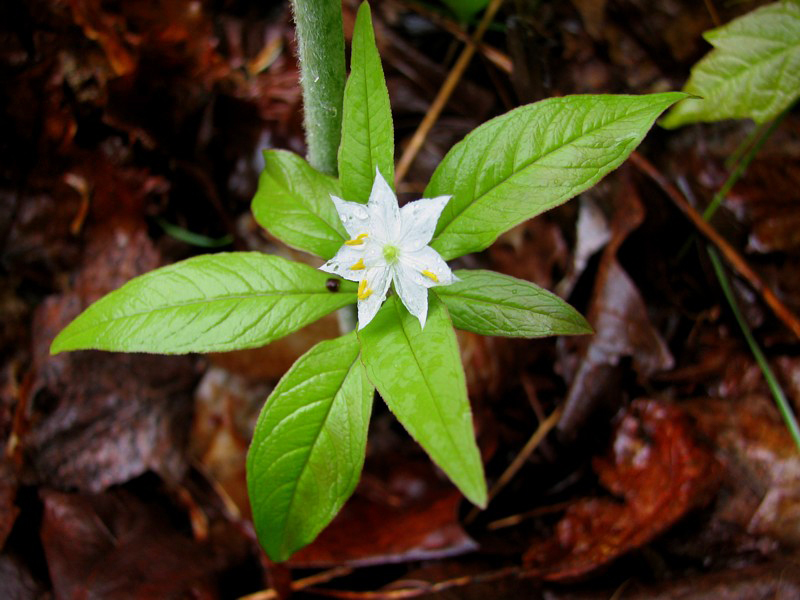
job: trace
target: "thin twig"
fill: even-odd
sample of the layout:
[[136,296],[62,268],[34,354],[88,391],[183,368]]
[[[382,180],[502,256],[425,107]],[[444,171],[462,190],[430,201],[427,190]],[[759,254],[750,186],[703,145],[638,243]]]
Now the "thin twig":
[[719,27],[721,24],[721,20],[714,4],[712,0],[705,0],[705,4],[713,23],[715,27]]
[[[460,41],[467,44],[472,44],[469,34],[456,22],[433,10],[416,2],[408,2],[405,0],[393,0],[406,9],[412,10],[446,31]],[[513,65],[509,56],[496,48],[484,42],[477,42],[478,51],[489,61],[499,69],[507,74],[512,73]]]
[[[557,424],[562,412],[562,407],[558,406],[544,421],[541,421],[537,429],[520,452],[495,483],[489,492],[488,499],[490,501],[509,483],[529,458],[536,448],[546,436]],[[468,515],[465,520],[466,523],[470,523],[476,518],[479,513],[479,509],[475,508]]]
[[[291,588],[293,592],[302,590],[322,583],[326,583],[336,578],[348,575],[354,570],[350,567],[344,566],[340,566],[291,582]],[[276,591],[272,589],[267,589],[240,597],[239,600],[276,600],[278,597]]]
[[569,500],[551,505],[541,506],[526,512],[512,515],[491,522],[487,524],[486,529],[490,531],[498,530],[503,528],[515,526],[524,521],[539,516],[548,515],[559,512],[563,512],[567,508],[573,504],[573,500]]
[[404,587],[379,591],[361,591],[339,590],[314,588],[307,590],[320,595],[347,600],[400,600],[419,597],[441,592],[453,588],[463,587],[469,585],[489,582],[521,574],[521,568],[514,566],[476,575],[467,575],[439,582],[415,581]]
[[477,45],[500,7],[504,0],[492,0],[485,12],[481,21],[471,39],[471,43],[466,45],[419,126],[406,147],[397,165],[395,173],[395,179],[396,185],[404,178],[422,146],[429,132],[435,123],[453,92],[475,52]]
[[700,232],[720,251],[727,261],[760,295],[773,312],[796,336],[800,339],[800,320],[775,294],[749,265],[737,250],[726,241],[685,199],[678,189],[663,176],[650,162],[637,152],[633,152],[630,157],[631,161],[637,168],[650,177],[691,221]]

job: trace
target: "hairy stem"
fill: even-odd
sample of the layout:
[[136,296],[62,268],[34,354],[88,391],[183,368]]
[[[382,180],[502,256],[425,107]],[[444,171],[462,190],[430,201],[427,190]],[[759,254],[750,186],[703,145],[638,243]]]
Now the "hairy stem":
[[341,0],[291,0],[295,18],[304,106],[304,121],[309,163],[319,171],[332,175],[337,175],[337,154],[340,142],[344,86],[346,76]]

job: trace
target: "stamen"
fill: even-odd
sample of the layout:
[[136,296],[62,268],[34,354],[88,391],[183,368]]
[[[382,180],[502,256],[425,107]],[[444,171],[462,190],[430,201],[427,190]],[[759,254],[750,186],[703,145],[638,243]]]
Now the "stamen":
[[373,290],[368,288],[367,287],[367,279],[362,279],[360,283],[358,288],[357,297],[359,300],[363,300],[367,298],[372,294]]
[[350,270],[361,270],[365,269],[365,265],[363,261],[363,259],[359,259],[357,262],[350,267]]
[[344,244],[352,246],[364,244],[363,243],[364,238],[368,237],[368,233],[361,233],[363,234],[359,234],[356,238],[349,240],[345,241]]
[[423,275],[438,283],[439,279],[436,274],[429,270],[424,270],[420,273]]

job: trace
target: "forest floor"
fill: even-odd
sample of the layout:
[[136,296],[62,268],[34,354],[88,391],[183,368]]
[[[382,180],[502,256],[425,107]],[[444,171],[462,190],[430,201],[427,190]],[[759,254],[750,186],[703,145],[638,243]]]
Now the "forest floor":
[[[459,335],[476,426],[493,498],[486,512],[474,512],[376,398],[364,472],[357,491],[331,526],[286,565],[270,565],[254,540],[243,469],[254,421],[267,395],[292,362],[315,342],[338,334],[335,316],[260,350],[215,355],[171,357],[85,352],[49,356],[53,336],[91,302],[138,274],[204,252],[259,249],[318,264],[268,237],[248,212],[266,147],[304,152],[301,100],[289,3],[239,0],[5,0],[0,8],[0,439],[0,598],[281,598],[293,590],[300,598],[800,598],[800,455],[776,409],[769,389],[721,290],[707,252],[708,239],[685,213],[705,208],[731,172],[726,162],[757,128],[751,121],[731,121],[667,131],[656,125],[631,160],[580,197],[514,229],[481,254],[464,257],[457,266],[491,268],[555,290],[588,317],[596,332],[592,337],[528,340]],[[475,126],[516,106],[559,95],[583,93],[643,93],[681,89],[693,64],[709,49],[700,33],[758,6],[757,2],[610,0],[527,2],[506,1],[398,190],[403,201],[417,198],[445,152]],[[800,409],[800,115],[795,110],[781,122],[711,221],[737,301],[791,403]],[[463,48],[464,31],[442,10],[402,0],[373,1],[373,16],[394,112],[397,156],[401,155]],[[356,5],[345,1],[345,30],[351,33]],[[786,310],[776,315],[770,292]]]

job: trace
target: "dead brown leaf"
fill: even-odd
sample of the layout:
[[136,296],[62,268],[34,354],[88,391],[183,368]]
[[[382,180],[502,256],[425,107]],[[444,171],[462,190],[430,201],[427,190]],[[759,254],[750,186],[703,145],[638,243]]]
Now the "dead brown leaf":
[[536,542],[523,556],[529,576],[555,581],[570,580],[580,577],[645,544],[668,529],[691,510],[708,503],[718,488],[720,469],[711,451],[696,441],[694,433],[683,411],[674,406],[653,400],[636,400],[622,415],[616,428],[609,454],[594,460],[594,467],[601,482],[619,501],[607,498],[592,498],[580,500],[571,505],[557,525],[554,538]]
[[[726,470],[721,494],[711,518],[711,531],[707,541],[718,548],[727,546],[730,553],[736,546],[749,545],[752,549],[760,539],[775,540],[786,547],[800,548],[800,459],[789,434],[769,397],[762,393],[751,393],[736,398],[699,400],[686,405],[702,430],[716,445]],[[772,549],[769,544],[761,545],[768,550]]]
[[475,549],[476,545],[463,530],[458,521],[458,508],[462,496],[450,482],[438,475],[427,457],[421,454],[410,439],[396,435],[387,427],[393,418],[385,413],[376,423],[382,429],[376,437],[374,421],[370,438],[373,442],[358,489],[328,528],[310,545],[293,556],[290,561],[291,566],[365,565],[420,560],[455,555]]
[[165,508],[157,504],[147,503],[122,489],[97,495],[70,494],[42,489],[40,495],[44,504],[41,532],[41,539],[56,598],[118,598],[122,599],[181,598],[213,599],[218,597],[218,573],[237,553],[229,554],[237,541],[216,538],[204,544],[197,543],[191,536],[179,532],[171,522]]
[[48,298],[36,311],[33,330],[34,379],[25,401],[27,430],[19,433],[28,467],[27,479],[60,487],[97,492],[153,469],[171,480],[179,478],[185,467],[183,452],[191,407],[190,389],[195,377],[190,359],[185,357],[165,358],[148,355],[78,352],[49,356],[49,345],[57,333],[88,304],[133,277],[157,266],[159,258],[141,223],[137,227],[131,219],[120,221],[119,211],[104,230],[95,231],[85,252],[85,263],[76,278],[72,291]]
[[630,357],[634,371],[642,378],[673,367],[674,360],[664,340],[651,323],[645,302],[635,284],[617,261],[617,251],[631,232],[638,228],[645,216],[644,208],[625,171],[619,175],[622,183],[616,187],[614,210],[611,226],[611,238],[603,253],[595,282],[587,318],[595,331],[595,335],[578,338],[573,343],[582,346],[582,357],[575,373],[565,373],[567,380],[571,382],[559,430],[573,436],[599,404],[611,398],[617,398],[616,387],[621,373],[620,364],[623,358]]

